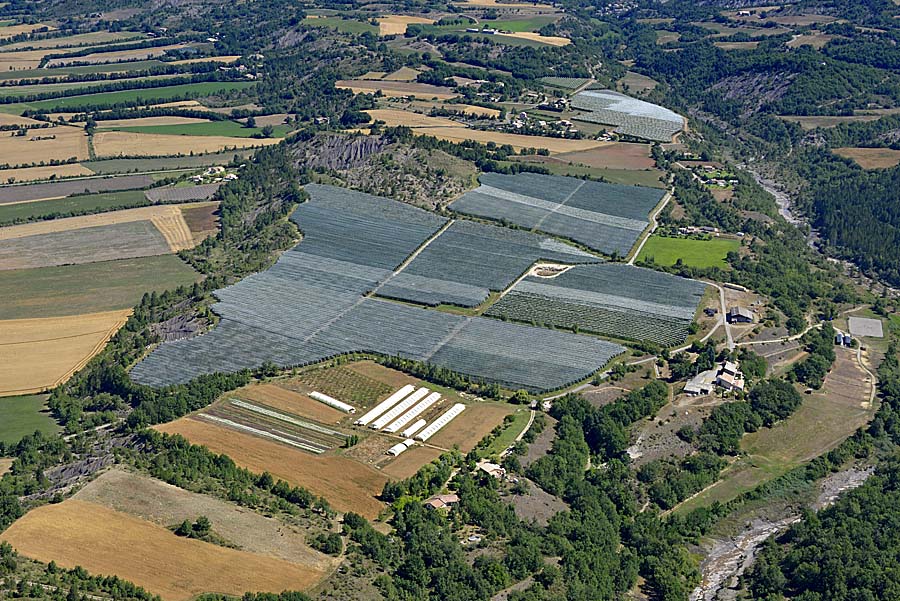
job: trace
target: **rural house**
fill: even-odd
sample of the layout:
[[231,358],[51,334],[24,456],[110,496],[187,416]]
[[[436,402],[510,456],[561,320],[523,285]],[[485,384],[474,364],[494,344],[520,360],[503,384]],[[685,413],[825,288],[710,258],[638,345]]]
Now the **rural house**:
[[754,319],[754,312],[744,307],[736,306],[728,309],[727,316],[727,321],[730,323],[753,323]]

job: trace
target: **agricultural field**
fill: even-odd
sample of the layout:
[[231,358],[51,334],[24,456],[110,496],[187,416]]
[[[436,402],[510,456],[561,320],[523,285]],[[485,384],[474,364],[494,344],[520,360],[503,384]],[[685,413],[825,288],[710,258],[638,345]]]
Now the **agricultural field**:
[[[0,146],[0,165],[17,166],[32,166],[53,161],[68,162],[74,160],[84,160],[89,158],[88,138],[83,129],[75,127],[59,125],[55,127],[43,129],[32,129],[24,136],[15,135],[16,132],[5,132],[8,137],[3,138],[3,142]],[[11,105],[0,105],[0,110],[6,107]]]
[[838,36],[817,32],[808,34],[799,34],[794,36],[786,45],[791,48],[797,48],[805,45],[809,45],[816,49],[820,49]]
[[23,103],[0,105],[0,111],[11,113],[18,113],[27,109],[52,111],[56,110],[73,111],[89,106],[110,106],[118,104],[141,102],[162,102],[186,97],[197,98],[214,95],[218,93],[249,89],[256,85],[255,82],[239,81],[241,82],[206,82],[182,84],[152,88],[125,90],[66,97]]
[[530,230],[546,232],[573,240],[601,252],[626,256],[648,224],[648,214],[662,199],[664,192],[658,189],[607,184],[570,178],[525,173],[514,176],[483,174],[480,179],[481,187],[464,195],[449,206],[453,211],[499,221],[506,221]]
[[138,189],[150,186],[154,181],[152,177],[139,175],[110,178],[96,178],[38,184],[11,186],[0,188],[0,206],[46,199],[60,199],[66,197],[88,193],[109,192]]
[[239,465],[258,473],[268,471],[274,476],[295,485],[303,486],[318,496],[324,496],[334,508],[341,512],[354,511],[370,519],[376,517],[385,506],[376,498],[382,490],[387,478],[374,469],[352,459],[338,455],[317,456],[273,440],[238,431],[216,423],[195,417],[186,417],[154,428],[162,432],[182,435],[194,444],[200,444],[217,453],[225,453]]
[[882,115],[876,115],[860,114],[862,115],[840,116],[781,116],[780,118],[786,121],[797,123],[806,131],[819,127],[826,128],[834,127],[838,125],[846,123],[868,122],[878,120]]
[[590,263],[600,261],[595,256],[542,236],[500,227],[460,220],[454,222],[416,256],[401,273],[392,275],[378,290],[379,295],[433,306],[449,304],[473,308],[485,301],[491,292],[504,290],[539,260],[567,264]]
[[409,96],[426,99],[448,100],[459,96],[449,88],[421,83],[397,81],[377,80],[340,80],[336,82],[337,89],[349,89],[355,94],[373,94],[377,91],[381,91],[386,98],[396,97],[405,97]]
[[[456,446],[465,453],[516,409],[504,403],[476,401],[455,391],[426,383],[368,360],[338,365],[319,365],[301,369],[298,373],[247,386],[226,394],[210,407],[169,424],[155,426],[159,431],[182,434],[193,442],[206,445],[216,452],[225,452],[239,464],[256,471],[264,470],[326,498],[338,511],[356,511],[373,518],[384,508],[377,498],[387,480],[407,477],[445,451]],[[466,403],[466,409],[431,438],[426,445],[419,445],[395,458],[386,454],[387,449],[402,440],[401,436],[353,425],[355,418],[405,385],[428,388],[442,397],[418,416],[432,422],[454,403]],[[344,413],[311,398],[311,391],[323,392],[356,407],[357,414]],[[340,449],[349,434],[357,434],[361,439],[349,449]],[[523,422],[510,437],[521,431]]]
[[164,56],[169,50],[181,50],[189,47],[187,43],[175,44],[128,50],[97,49],[96,53],[70,58],[51,59],[46,66],[50,67],[65,66],[71,63],[87,64],[145,60]]
[[433,19],[404,15],[389,15],[378,18],[380,36],[399,35],[405,34],[409,24],[430,24],[434,22]]
[[131,310],[118,310],[109,312],[31,319],[0,319],[0,396],[28,394],[44,391],[54,387],[67,379],[103,348],[105,344],[126,321]]
[[[10,444],[17,442],[27,435],[40,431],[46,434],[52,434],[58,432],[59,428],[50,415],[46,405],[47,395],[29,395],[4,398],[0,398],[0,443]],[[0,477],[5,470],[4,465],[8,466],[12,460],[0,459]],[[4,395],[1,390],[0,395]]]
[[79,163],[71,163],[62,165],[0,170],[0,181],[7,184],[45,180],[59,178],[86,176],[94,175],[94,173]]
[[714,42],[714,46],[723,50],[751,50],[756,49],[759,44],[757,41],[746,41],[742,42]]
[[635,72],[627,71],[625,75],[617,83],[618,87],[622,89],[622,91],[640,94],[653,90],[659,83],[651,78]]
[[283,254],[274,267],[215,293],[220,300],[215,309],[222,319],[212,332],[191,340],[161,346],[132,370],[133,379],[153,386],[182,381],[213,371],[229,371],[256,366],[267,360],[283,366],[302,366],[351,351],[367,351],[418,358],[473,376],[490,379],[512,388],[555,389],[588,376],[623,350],[620,346],[591,338],[475,317],[450,314],[368,297],[408,256],[446,224],[445,219],[402,203],[330,186],[307,185],[312,199],[299,207],[291,218],[304,228],[305,238],[298,246]]
[[[300,590],[309,588],[324,576],[322,571],[265,554],[233,549],[194,539],[178,537],[167,528],[97,503],[69,499],[61,503],[42,506],[32,510],[7,529],[0,537],[26,556],[45,562],[55,561],[60,567],[73,568],[78,565],[95,574],[115,574],[169,600],[186,601],[204,592],[214,592],[237,596],[248,590],[279,592],[286,589]],[[85,554],[84,549],[91,549],[91,553]]]
[[101,175],[139,171],[159,171],[197,168],[228,164],[237,156],[239,160],[244,160],[252,156],[254,150],[237,150],[237,151],[178,157],[124,159],[106,159],[81,163],[96,174]]
[[601,179],[607,183],[665,189],[665,182],[660,179],[665,173],[657,169],[636,170],[632,169],[616,169],[597,167],[592,167],[579,163],[563,160],[556,156],[539,156],[528,155],[510,158],[514,159],[509,163],[518,162],[539,163],[543,165],[554,175],[581,178]]
[[312,573],[321,575],[335,567],[336,560],[309,547],[306,542],[307,530],[277,518],[264,516],[213,497],[184,490],[151,477],[130,472],[120,468],[114,468],[102,474],[79,491],[75,496],[76,500],[97,504],[168,528],[185,520],[193,521],[201,514],[210,519],[215,534],[244,551],[255,554],[275,557],[296,564],[308,567]]
[[592,167],[608,169],[637,170],[653,169],[656,165],[649,153],[649,146],[645,144],[627,143],[621,142],[616,144],[579,152],[574,152],[557,155],[556,159],[582,164]]
[[194,246],[194,236],[184,219],[179,205],[156,205],[11,226],[0,229],[0,269],[19,269],[67,264],[76,264],[173,253]]
[[725,259],[729,252],[737,252],[740,248],[740,240],[725,238],[717,238],[706,240],[652,236],[647,240],[636,261],[641,261],[652,258],[657,265],[668,266],[674,265],[679,260],[684,264],[691,267],[706,268],[711,267],[730,268]]
[[803,404],[792,416],[770,428],[763,428],[754,433],[745,434],[740,447],[747,455],[726,468],[719,481],[678,507],[679,514],[716,501],[725,502],[744,492],[832,449],[871,419],[875,409],[869,402],[872,381],[856,362],[855,350],[850,349],[836,349],[837,358],[831,372],[826,376],[823,390],[804,396]]
[[281,141],[276,138],[261,139],[215,136],[211,135],[195,136],[123,132],[98,132],[93,138],[97,156],[102,157],[180,155],[203,153],[212,153],[276,144]]
[[499,145],[509,145],[517,150],[528,148],[545,148],[552,154],[568,153],[590,150],[614,145],[614,143],[587,139],[581,140],[526,135],[470,129],[447,118],[430,116],[415,112],[396,109],[376,109],[367,112],[375,118],[385,121],[388,126],[404,125],[412,128],[414,134],[432,136],[439,139],[455,142],[471,140],[483,143],[493,142]]
[[38,202],[26,201],[4,204],[0,204],[0,224],[6,224],[50,218],[62,215],[121,209],[143,206],[149,203],[143,190],[127,190],[120,192],[113,192],[94,194],[89,194],[46,200]]
[[519,282],[504,296],[488,310],[487,315],[519,322],[543,324],[556,327],[596,333],[620,339],[647,341],[669,347],[684,342],[706,285],[700,282],[654,271],[620,264],[599,264],[574,267],[553,277],[529,276]]
[[[107,225],[80,228],[68,231],[64,230],[39,233],[4,239],[0,229],[0,270],[23,269],[77,264],[166,254],[172,251],[166,239],[150,220],[137,220]],[[64,227],[68,219],[28,225],[56,224]],[[11,229],[25,226],[12,226]]]
[[643,101],[609,90],[587,90],[574,95],[571,100],[572,107],[585,112],[572,118],[592,123],[614,126],[617,133],[631,137],[663,142],[671,142],[675,136],[684,129],[685,121],[683,117],[664,107]]
[[199,274],[173,254],[78,265],[4,271],[0,272],[0,287],[4,292],[4,299],[0,306],[0,320],[11,320],[27,318],[69,316],[131,308],[139,302],[144,292],[161,291],[183,285],[189,286],[202,278]]
[[[262,127],[248,127],[236,122],[227,120],[213,121],[198,119],[178,117],[153,117],[149,118],[129,119],[98,122],[98,130],[105,130],[146,134],[165,135],[200,136],[248,138],[255,136],[262,136]],[[277,138],[283,137],[290,129],[284,124],[275,124],[273,136]]]
[[[138,39],[146,37],[142,32],[126,31],[113,32],[105,31],[97,31],[86,33],[54,38],[31,40],[2,46],[3,52],[34,48],[35,49],[69,47],[99,45]],[[6,28],[3,32],[6,38]]]
[[832,151],[838,155],[853,160],[864,169],[885,169],[893,167],[900,164],[900,150],[896,150],[888,148],[837,148]]
[[593,79],[583,78],[555,77],[543,77],[539,80],[546,85],[572,91],[592,83]]
[[356,34],[367,33],[378,34],[380,28],[374,26],[367,22],[353,19],[346,19],[338,17],[314,16],[312,15],[305,18],[302,22],[306,25],[316,27],[328,27],[346,33]]

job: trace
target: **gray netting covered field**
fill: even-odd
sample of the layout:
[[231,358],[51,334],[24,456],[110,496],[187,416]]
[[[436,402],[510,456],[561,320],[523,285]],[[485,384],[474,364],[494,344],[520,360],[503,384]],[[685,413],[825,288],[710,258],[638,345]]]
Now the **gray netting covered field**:
[[489,309],[488,315],[526,322],[578,329],[623,339],[647,341],[669,346],[683,342],[705,289],[704,283],[654,271],[620,264],[604,264],[575,267],[552,279],[533,277],[526,278],[504,297]]
[[537,390],[555,389],[587,377],[625,349],[618,345],[588,337],[474,317],[449,314],[366,296],[369,291],[377,294],[399,264],[444,224],[445,220],[427,212],[400,203],[347,190],[325,186],[307,186],[312,199],[299,207],[292,217],[305,233],[304,240],[269,269],[215,293],[220,300],[214,307],[222,319],[216,328],[203,336],[162,345],[131,371],[137,382],[158,386],[182,382],[207,373],[257,367],[267,360],[282,366],[304,365],[349,352],[369,352],[410,357],[510,387]]
[[149,220],[82,228],[68,231],[47,233],[0,241],[0,270],[32,268],[79,264],[168,254],[172,252],[165,238]]
[[599,262],[600,259],[576,248],[546,237],[511,229],[462,220],[455,222],[413,259],[403,271],[390,279],[379,290],[379,295],[433,306],[444,303],[469,307],[478,305],[486,299],[490,291],[503,290],[538,260],[542,260],[571,264]]
[[222,185],[221,183],[214,183],[181,188],[167,187],[151,189],[145,192],[145,197],[152,202],[185,202],[207,200],[211,198]]
[[478,216],[513,224],[526,229],[546,232],[570,239],[603,253],[626,255],[648,224],[648,214],[661,200],[666,191],[653,188],[608,184],[566,177],[524,173],[516,175],[488,174],[480,176],[481,186],[452,203],[451,208],[460,213]]
[[571,102],[571,107],[589,112],[584,115],[578,115],[575,119],[590,122],[614,126],[616,132],[635,137],[664,142],[671,142],[674,135],[682,131],[684,127],[684,119],[669,109],[609,90],[587,90],[574,95]]

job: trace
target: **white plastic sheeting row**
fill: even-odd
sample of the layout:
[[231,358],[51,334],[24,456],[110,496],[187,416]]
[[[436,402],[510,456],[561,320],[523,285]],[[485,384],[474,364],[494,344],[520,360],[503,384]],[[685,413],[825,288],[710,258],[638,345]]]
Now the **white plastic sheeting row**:
[[357,413],[355,407],[343,402],[323,393],[314,391],[309,394],[310,398],[347,413],[353,414]]
[[407,384],[396,391],[383,401],[374,407],[354,422],[357,425],[363,426],[367,425],[376,418],[395,405],[415,390],[415,386]]
[[422,442],[426,441],[451,421],[465,410],[466,406],[458,402],[413,438]]
[[417,390],[399,403],[382,416],[378,418],[368,426],[373,429],[378,430],[383,428],[410,408],[416,403],[423,399],[430,392],[427,388],[423,387]]
[[415,442],[413,439],[408,439],[393,446],[388,450],[386,454],[394,456],[397,456],[409,449],[410,447],[414,446]]
[[411,409],[385,428],[384,431],[388,433],[395,433],[408,424],[437,402],[441,397],[440,393],[433,392],[417,404]]

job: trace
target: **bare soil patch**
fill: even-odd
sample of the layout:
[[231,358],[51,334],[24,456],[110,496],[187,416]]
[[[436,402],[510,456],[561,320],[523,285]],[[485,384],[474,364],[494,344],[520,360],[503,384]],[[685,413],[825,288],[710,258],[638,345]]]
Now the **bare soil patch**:
[[10,470],[14,460],[13,458],[0,458],[0,476],[1,476]]
[[180,207],[183,219],[186,224],[193,235],[193,244],[195,245],[204,239],[216,233],[219,227],[219,218],[218,214],[219,202],[213,203],[204,203],[199,206],[192,206],[188,205]]
[[305,395],[271,384],[257,384],[244,387],[234,392],[235,396],[245,399],[259,402],[278,410],[287,411],[294,414],[328,424],[337,424],[348,415],[336,409],[332,408]]
[[791,41],[787,42],[787,47],[796,48],[805,45],[809,45],[816,49],[820,49],[837,36],[821,33],[814,33],[812,34],[804,34],[795,36]]
[[408,478],[415,474],[422,466],[440,457],[442,451],[428,447],[418,446],[410,449],[388,463],[381,468],[382,472],[391,478],[399,480]]
[[557,421],[548,415],[545,415],[545,427],[532,443],[529,444],[525,455],[519,459],[523,467],[528,467],[537,460],[547,454],[551,448],[556,435],[555,427]]
[[73,568],[78,564],[94,574],[115,574],[169,600],[185,601],[207,591],[239,596],[248,590],[278,592],[288,589],[307,589],[322,578],[323,573],[285,560],[227,548],[196,540],[178,537],[163,527],[91,502],[70,499],[61,503],[42,506],[31,511],[5,531],[0,537],[26,556],[45,562],[54,561],[65,568]]
[[477,403],[468,405],[464,411],[430,439],[429,443],[449,449],[456,445],[465,453],[473,449],[477,443],[495,427],[503,422],[505,416],[513,413],[513,409],[509,406],[492,403]]
[[326,498],[333,507],[341,512],[354,511],[370,519],[376,517],[384,505],[375,498],[382,490],[387,478],[375,470],[356,461],[337,455],[314,456],[290,447],[193,418],[187,417],[154,427],[161,432],[180,434],[195,444],[204,445],[214,452],[227,454],[239,465],[258,473],[266,471],[294,485],[303,486],[315,494]]
[[643,170],[653,168],[656,164],[650,157],[650,145],[631,143],[615,143],[605,146],[583,151],[560,154],[557,158],[598,168]]
[[503,496],[502,500],[512,506],[517,517],[522,520],[528,522],[534,521],[543,528],[555,514],[568,509],[566,503],[557,497],[545,491],[528,479],[522,477],[528,484],[528,491],[522,495],[511,494]]

